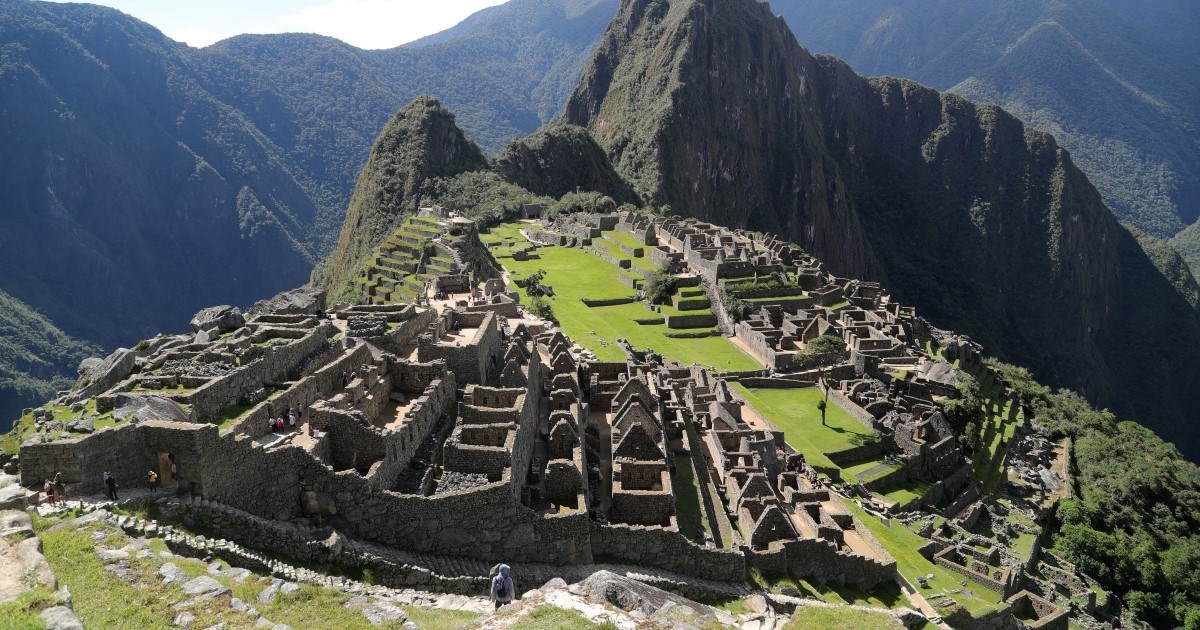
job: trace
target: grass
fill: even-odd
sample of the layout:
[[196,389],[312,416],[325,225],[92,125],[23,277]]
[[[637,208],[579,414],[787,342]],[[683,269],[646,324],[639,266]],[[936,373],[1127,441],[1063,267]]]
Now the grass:
[[[549,300],[555,316],[566,334],[581,345],[593,351],[603,361],[625,361],[625,355],[615,343],[616,339],[625,338],[637,349],[652,349],[668,358],[687,364],[696,364],[719,370],[743,371],[763,369],[758,362],[723,337],[707,337],[692,339],[669,338],[664,335],[671,330],[664,324],[640,325],[633,321],[657,315],[639,303],[602,307],[589,307],[580,302],[581,298],[606,299],[632,295],[634,290],[617,280],[618,268],[581,249],[554,246],[538,248],[535,259],[520,262],[504,255],[503,248],[493,250],[499,261],[516,279],[532,274],[541,269],[547,272],[543,283],[553,288],[555,296]],[[505,225],[494,229],[498,236],[505,237]]]
[[912,607],[901,591],[898,583],[892,582],[881,584],[870,592],[851,586],[827,585],[800,579],[798,589],[807,597],[834,604],[847,604],[887,608]]
[[40,613],[44,610],[60,604],[58,597],[49,589],[43,586],[39,586],[20,595],[13,601],[0,605],[0,630],[32,630],[45,628],[45,624],[40,617]]
[[792,618],[783,628],[787,630],[825,630],[831,628],[837,628],[841,630],[866,630],[901,629],[905,627],[895,618],[890,615],[840,607],[832,608],[812,606],[802,606],[797,609]]
[[787,443],[804,455],[808,463],[819,468],[840,469],[824,454],[845,450],[878,439],[875,433],[854,419],[839,406],[830,401],[826,411],[826,426],[821,425],[821,412],[817,409],[817,403],[825,396],[819,387],[789,389],[748,388],[738,383],[732,383],[734,389],[762,415],[784,431]]
[[923,496],[930,489],[931,485],[925,482],[917,480],[911,480],[881,494],[883,496],[900,504],[904,505]]
[[701,501],[697,478],[695,473],[693,458],[689,455],[680,454],[675,457],[676,467],[671,483],[675,491],[676,508],[679,530],[686,536],[702,544],[704,532],[712,536],[708,519],[705,514]]
[[928,541],[898,522],[888,524],[869,514],[855,503],[850,501],[842,502],[861,520],[871,533],[896,561],[898,570],[914,587],[918,586],[917,578],[932,575],[931,589],[922,591],[923,596],[941,592],[960,591],[949,595],[975,617],[1004,605],[999,594],[974,581],[926,560],[917,550]]
[[609,623],[601,624],[593,623],[577,612],[553,606],[544,606],[530,612],[517,626],[525,630],[569,630],[582,629],[601,630],[616,629],[616,625]]
[[[80,528],[68,527],[53,531],[46,529],[57,520],[45,520],[38,523],[46,557],[60,580],[71,591],[75,610],[87,627],[110,628],[169,629],[176,614],[170,607],[174,603],[186,599],[179,585],[163,585],[155,574],[163,562],[157,553],[166,549],[161,540],[151,539],[149,543],[154,555],[144,559],[130,558],[130,567],[141,575],[141,586],[125,582],[108,572],[95,553],[96,547],[90,536],[93,531],[108,532],[104,543],[111,547],[124,546],[126,538],[108,525],[92,524]],[[271,604],[259,603],[255,598],[268,584],[253,577],[242,583],[217,575],[217,580],[232,590],[234,596],[253,605],[266,619],[298,628],[326,627],[353,630],[375,629],[357,609],[342,607],[352,596],[343,592],[305,583],[293,597],[281,597]],[[253,628],[255,620],[230,608],[227,600],[218,598],[189,608],[198,619],[193,627],[208,627],[223,621],[226,628]],[[463,630],[477,626],[478,615],[457,611],[442,611],[405,607],[408,617],[421,627],[439,630]],[[191,577],[207,574],[208,565],[196,559],[176,557],[170,560]],[[42,626],[6,625],[9,609],[0,607],[0,629]],[[401,628],[397,622],[383,627]]]

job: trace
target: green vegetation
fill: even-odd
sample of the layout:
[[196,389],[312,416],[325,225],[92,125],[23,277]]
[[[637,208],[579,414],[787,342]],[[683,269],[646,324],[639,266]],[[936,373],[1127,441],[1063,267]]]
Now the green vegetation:
[[[825,454],[849,449],[878,439],[874,432],[855,420],[836,404],[829,405],[825,415],[825,425],[822,425],[821,413],[816,405],[825,398],[820,386],[794,389],[748,388],[739,383],[732,383],[733,388],[767,419],[783,430],[788,444],[804,455],[809,464],[819,468],[836,470],[840,469]],[[876,461],[857,470],[862,472],[875,467]],[[850,480],[855,477],[850,473]]]
[[[170,608],[173,603],[187,599],[178,584],[162,585],[155,575],[163,560],[157,556],[129,559],[130,568],[146,577],[136,584],[125,582],[106,570],[96,555],[96,544],[90,536],[94,530],[108,534],[102,539],[106,545],[122,545],[125,538],[106,525],[93,524],[78,528],[51,529],[58,519],[36,521],[46,556],[62,584],[71,591],[74,610],[88,627],[169,629],[176,613]],[[343,607],[352,595],[305,583],[294,596],[280,598],[270,604],[256,603],[256,597],[267,584],[254,578],[242,583],[218,575],[217,580],[232,590],[233,596],[252,603],[267,619],[295,627],[332,627],[362,630],[374,628],[357,609]],[[440,630],[465,630],[476,626],[477,615],[455,611],[440,611],[406,607],[409,618],[424,628]],[[248,617],[229,608],[228,601],[218,598],[189,608],[197,616],[197,624],[210,625],[223,622],[234,627],[249,627],[254,624]],[[51,602],[46,593],[35,591],[7,608],[0,607],[0,628],[7,628],[5,611],[35,610],[43,608]],[[207,574],[208,565],[199,560],[177,557],[170,560],[191,577]],[[149,548],[156,552],[166,549],[161,540],[152,538]]]
[[796,611],[791,620],[783,626],[784,630],[825,630],[831,628],[838,628],[844,630],[876,630],[893,629],[898,630],[905,627],[895,618],[889,615],[839,607],[829,608],[814,606],[801,606]]
[[657,269],[645,275],[644,293],[648,302],[652,304],[667,304],[676,289],[674,277],[670,273],[670,263],[666,262]]
[[1118,422],[1110,412],[1096,410],[1077,394],[1065,390],[1053,393],[1036,383],[1025,371],[998,363],[998,368],[1024,403],[1033,408],[1035,421],[1054,437],[1072,437],[1074,447],[1070,450],[1075,497],[1061,502],[1056,513],[1061,525],[1051,540],[1052,549],[1119,596],[1138,617],[1157,627],[1188,626],[1200,622],[1200,578],[1194,568],[1200,565],[1200,534],[1196,520],[1200,510],[1200,468],[1183,458],[1177,449],[1144,427],[1132,422]]
[[72,338],[35,310],[0,289],[0,432],[5,432],[18,417],[22,409],[37,406],[52,396],[56,391],[69,388],[73,381],[69,376],[82,359],[100,354],[100,349],[92,344]]
[[60,604],[59,598],[47,588],[41,586],[23,593],[14,600],[4,604],[0,604],[0,630],[40,630],[45,628],[45,624],[40,617],[41,611]]
[[536,609],[531,612],[520,621],[519,627],[534,630],[615,630],[616,626],[612,624],[597,624],[586,619],[578,612],[548,605]]
[[397,229],[408,215],[415,214],[420,204],[422,190],[426,183],[437,178],[452,178],[464,172],[487,170],[487,161],[480,149],[464,136],[456,124],[454,115],[434,97],[420,97],[396,113],[380,133],[350,201],[346,223],[357,228],[343,232],[336,248],[327,265],[318,272],[320,283],[330,291],[332,300],[355,300],[354,272],[371,250]]
[[[642,325],[635,321],[656,315],[640,303],[588,308],[580,299],[612,299],[632,296],[634,290],[618,281],[616,267],[581,249],[554,246],[539,248],[529,260],[517,261],[494,249],[499,262],[519,281],[541,270],[546,272],[542,282],[553,289],[555,296],[546,300],[566,334],[581,345],[590,349],[602,360],[624,360],[624,354],[614,342],[619,338],[627,339],[637,349],[652,349],[670,359],[707,366],[719,370],[751,370],[762,369],[759,364],[723,337],[675,338],[665,336],[670,331],[665,324]],[[513,228],[508,231],[496,230],[486,240],[495,243],[511,237]]]
[[928,0],[897,5],[858,7],[829,3],[780,2],[776,7],[800,39],[815,51],[840,56],[865,75],[906,77],[940,89],[951,89],[969,99],[998,104],[1035,126],[1050,132],[1068,149],[1120,218],[1160,237],[1168,237],[1183,227],[1182,216],[1188,216],[1186,192],[1198,177],[1196,155],[1196,72],[1183,61],[1193,45],[1196,21],[1186,2],[1171,0],[1149,12],[1121,2],[1094,7],[1070,3],[1029,7],[1012,0],[991,1],[976,11],[949,14],[937,11],[937,3]]

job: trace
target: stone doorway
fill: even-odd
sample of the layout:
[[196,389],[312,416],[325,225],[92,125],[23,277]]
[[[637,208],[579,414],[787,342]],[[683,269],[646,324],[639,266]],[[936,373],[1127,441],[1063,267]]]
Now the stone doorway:
[[161,488],[175,483],[175,467],[173,455],[169,453],[158,453],[159,471],[159,484]]

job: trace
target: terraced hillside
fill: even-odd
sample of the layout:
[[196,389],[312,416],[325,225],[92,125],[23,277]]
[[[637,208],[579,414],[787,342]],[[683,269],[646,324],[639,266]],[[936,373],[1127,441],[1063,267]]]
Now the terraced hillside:
[[480,247],[472,224],[441,221],[433,217],[414,216],[409,218],[372,253],[359,280],[364,301],[371,304],[412,303],[419,296],[425,296],[427,283],[440,276],[460,274],[482,278],[494,276],[494,270],[479,259]]
[[645,279],[657,266],[644,256],[644,247],[618,231],[604,231],[586,247],[542,246],[531,242],[520,232],[533,226],[511,222],[492,229],[480,237],[513,280],[518,281],[540,271],[546,272],[542,283],[554,289],[549,300],[555,317],[568,335],[593,352],[600,360],[625,361],[625,355],[616,342],[622,338],[639,350],[652,350],[671,360],[710,367],[719,371],[750,371],[763,369],[760,364],[724,337],[716,327],[716,318],[702,290],[696,286],[677,288],[670,305],[648,307],[636,297]]

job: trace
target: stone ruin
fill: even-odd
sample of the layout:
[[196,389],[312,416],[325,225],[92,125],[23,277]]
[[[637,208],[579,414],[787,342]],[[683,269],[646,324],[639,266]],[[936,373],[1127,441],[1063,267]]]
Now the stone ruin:
[[[98,492],[104,470],[131,482],[156,469],[164,484],[195,500],[179,505],[190,518],[218,512],[222,536],[254,539],[273,552],[305,559],[351,556],[388,566],[383,579],[404,585],[471,582],[498,560],[517,565],[529,575],[548,576],[601,560],[657,571],[666,583],[742,582],[748,567],[866,589],[897,579],[896,562],[835,494],[863,495],[867,509],[894,515],[925,508],[968,530],[983,509],[969,460],[939,408],[939,401],[955,394],[955,370],[948,361],[978,361],[979,347],[966,339],[935,334],[937,353],[917,346],[931,328],[873,284],[836,278],[804,252],[773,237],[700,223],[629,214],[578,217],[526,232],[562,235],[580,246],[614,228],[645,244],[640,255],[670,266],[712,304],[720,324],[767,367],[759,373],[715,374],[627,346],[625,362],[601,362],[552,325],[522,311],[518,295],[499,277],[474,282],[463,271],[477,259],[475,226],[433,212],[384,244],[376,269],[388,269],[387,256],[417,264],[369,278],[369,303],[326,313],[323,295],[286,295],[257,305],[248,318],[226,307],[199,313],[190,336],[159,337],[82,366],[80,383],[57,402],[106,419],[122,409],[169,403],[179,411],[132,414],[88,435],[44,433],[21,447],[21,475],[27,486],[61,471],[72,494]],[[883,457],[889,471],[853,488],[812,467],[728,384],[733,378],[749,386],[828,387],[829,399],[878,437],[848,452],[827,454],[837,464]],[[933,562],[1012,595],[1022,571],[1005,564],[1006,555],[935,538],[925,550]],[[829,367],[806,365],[805,344],[822,335],[836,335],[846,343],[845,355]],[[880,498],[882,492],[915,479],[930,485],[923,495],[905,505]],[[276,543],[253,534],[268,524],[289,532]],[[431,309],[429,295],[446,290],[465,296]],[[276,432],[267,421],[294,413],[298,426]],[[731,318],[725,297],[742,306]],[[1055,614],[1022,602],[1047,620]]]

